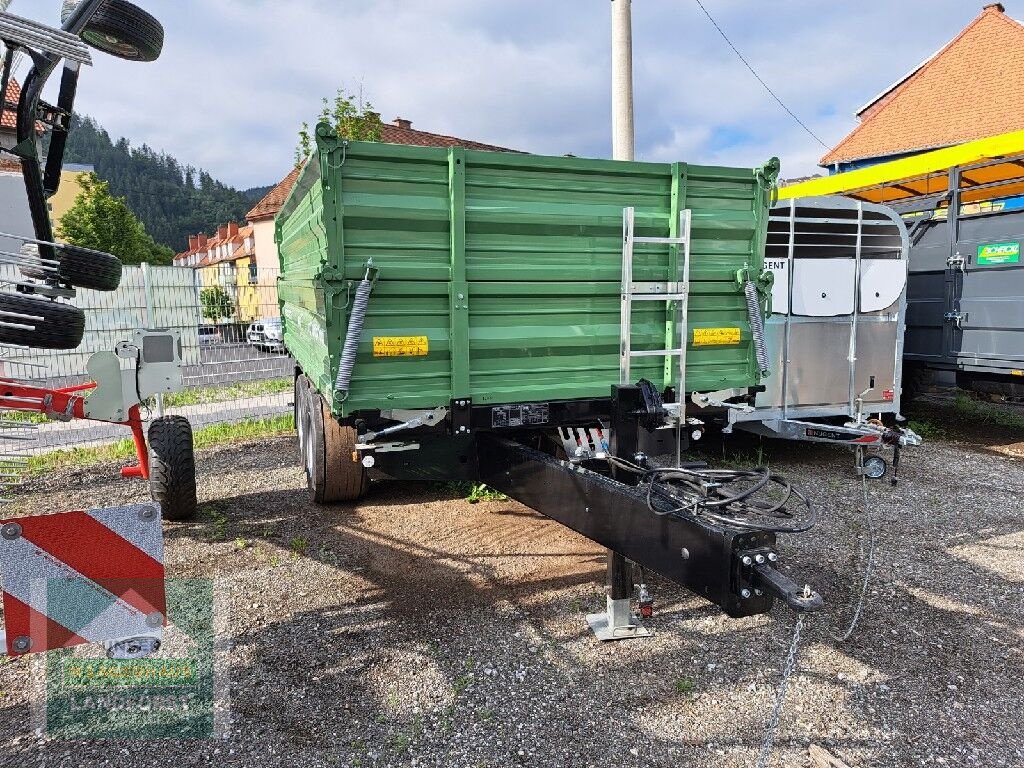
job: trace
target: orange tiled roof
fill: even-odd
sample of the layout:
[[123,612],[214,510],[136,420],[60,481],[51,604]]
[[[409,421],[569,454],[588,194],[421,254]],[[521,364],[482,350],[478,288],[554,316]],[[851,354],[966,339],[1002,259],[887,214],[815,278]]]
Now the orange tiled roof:
[[823,166],[855,160],[944,147],[1008,132],[1024,129],[1024,45],[1024,26],[1006,15],[1001,4],[987,4],[980,15],[955,38],[911,75],[880,96],[862,110],[860,124],[819,162]]
[[[6,95],[6,102],[2,117],[0,120],[0,128],[4,128],[12,130],[16,130],[17,126],[17,120],[16,107],[8,107],[8,103],[16,105],[20,101],[21,88],[18,82],[12,79],[8,83]],[[42,134],[46,128],[41,122],[37,122],[36,127],[37,133]]]
[[247,220],[251,222],[272,217],[281,209],[297,179],[301,170],[301,166],[295,166],[288,175],[269,192],[246,214]]
[[388,143],[422,146],[443,147],[451,147],[455,146],[487,151],[514,152],[518,151],[502,147],[463,139],[451,136],[423,131],[386,123],[381,126],[381,142]]
[[[478,150],[510,152],[519,152],[517,150],[420,130],[385,122],[381,127],[381,142],[407,145],[437,147],[451,147],[455,146]],[[249,221],[257,221],[275,216],[283,205],[298,178],[301,167],[295,167],[289,174],[249,211],[246,217]]]

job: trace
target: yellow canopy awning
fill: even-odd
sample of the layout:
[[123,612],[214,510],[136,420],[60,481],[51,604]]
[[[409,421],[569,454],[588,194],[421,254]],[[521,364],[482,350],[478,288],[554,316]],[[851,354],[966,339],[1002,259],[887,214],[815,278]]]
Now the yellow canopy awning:
[[[780,188],[779,199],[838,194],[878,203],[891,203],[948,191],[948,169],[955,167],[964,168],[961,178],[961,202],[966,203],[996,197],[1024,194],[1024,131],[1017,131],[834,175],[809,180]],[[970,188],[981,185],[985,187],[972,193]]]

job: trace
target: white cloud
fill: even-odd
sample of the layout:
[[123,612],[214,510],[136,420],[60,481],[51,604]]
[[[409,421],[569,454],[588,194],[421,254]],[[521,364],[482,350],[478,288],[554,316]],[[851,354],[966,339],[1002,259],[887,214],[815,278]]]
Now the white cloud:
[[[136,0],[164,22],[168,34],[162,59],[142,66],[96,54],[96,66],[83,74],[78,106],[114,133],[165,151],[238,186],[274,183],[289,168],[298,124],[317,115],[320,99],[340,86],[362,90],[387,119],[399,115],[413,120],[416,127],[536,152],[604,156],[610,152],[609,0],[432,0],[426,3],[409,0]],[[854,4],[793,0],[757,4],[744,0],[704,0],[706,6],[771,87],[827,144],[835,143],[854,126],[853,110],[948,41],[980,11],[981,6],[956,0],[867,1]],[[810,173],[824,149],[793,122],[735,57],[692,0],[637,0],[633,3],[638,157],[704,163],[758,163],[774,153],[783,157],[785,176]],[[49,21],[59,3],[15,0],[11,11]]]

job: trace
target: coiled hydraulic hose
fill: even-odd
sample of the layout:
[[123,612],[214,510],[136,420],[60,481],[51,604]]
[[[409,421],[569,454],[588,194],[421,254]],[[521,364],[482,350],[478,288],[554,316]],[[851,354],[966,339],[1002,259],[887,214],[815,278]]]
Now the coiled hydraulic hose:
[[369,269],[357,288],[353,302],[335,384],[335,390],[340,393],[343,401],[347,396],[355,363],[373,282],[370,277]]
[[[763,467],[746,470],[726,470],[671,468],[651,469],[642,467],[617,457],[608,456],[607,461],[620,469],[638,476],[639,489],[645,491],[648,508],[657,515],[702,517],[730,528],[788,533],[804,532],[816,523],[816,514],[808,497],[785,478]],[[795,506],[799,515],[786,507]]]
[[754,346],[757,364],[762,376],[767,376],[770,371],[769,361],[765,337],[764,324],[756,287],[752,281],[747,280],[744,284],[744,294]]

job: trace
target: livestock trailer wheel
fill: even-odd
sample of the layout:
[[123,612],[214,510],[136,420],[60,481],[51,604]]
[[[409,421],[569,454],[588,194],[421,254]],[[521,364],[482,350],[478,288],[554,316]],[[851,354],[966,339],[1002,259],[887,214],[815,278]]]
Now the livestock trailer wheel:
[[184,416],[165,416],[152,421],[148,432],[150,455],[150,486],[151,496],[154,501],[160,502],[165,519],[179,521],[193,518],[197,510],[196,476],[192,430],[189,422]]
[[92,47],[117,57],[130,60],[147,62],[156,60],[160,55],[164,41],[164,30],[158,19],[126,0],[106,0],[90,20],[81,34],[82,39]]
[[863,463],[862,470],[864,475],[870,479],[880,479],[885,476],[888,470],[888,464],[884,458],[876,455],[866,458]]
[[[59,262],[56,278],[70,286],[101,291],[112,291],[118,288],[122,274],[122,263],[118,258],[110,254],[69,245],[55,246],[56,256]],[[26,277],[44,280],[54,276],[52,270],[41,266],[24,266],[19,269]]]
[[305,466],[311,499],[316,503],[324,504],[342,501],[355,501],[365,493],[368,487],[368,478],[365,469],[355,456],[356,432],[354,428],[340,425],[333,417],[325,401],[314,389],[310,389],[306,401],[307,430],[306,435]]
[[0,344],[18,345],[36,348],[65,350],[74,349],[81,343],[84,334],[85,322],[84,312],[78,307],[44,298],[4,293],[0,295]]

